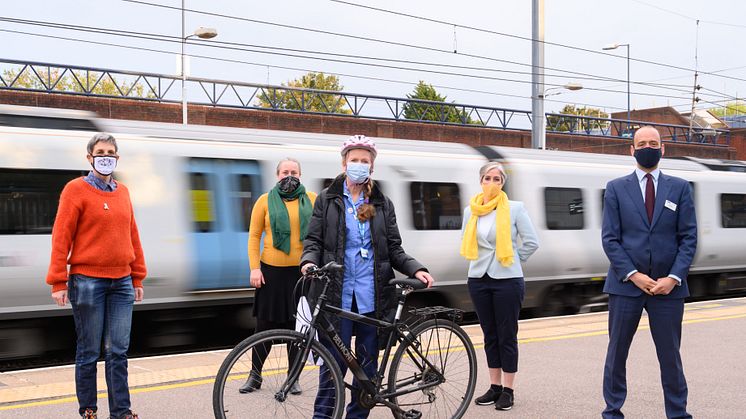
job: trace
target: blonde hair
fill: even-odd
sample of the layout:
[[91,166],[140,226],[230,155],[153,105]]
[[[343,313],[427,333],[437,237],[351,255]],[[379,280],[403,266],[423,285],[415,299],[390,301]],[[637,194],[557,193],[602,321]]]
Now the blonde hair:
[[479,177],[481,182],[486,174],[490,171],[494,169],[498,169],[502,177],[503,184],[507,179],[507,175],[501,163],[495,162],[489,162],[482,166],[479,171]]
[[297,164],[298,168],[299,176],[302,172],[301,167],[301,163],[296,159],[290,157],[286,157],[278,162],[278,164],[276,168],[276,175],[279,175],[281,165],[285,162],[293,162]]

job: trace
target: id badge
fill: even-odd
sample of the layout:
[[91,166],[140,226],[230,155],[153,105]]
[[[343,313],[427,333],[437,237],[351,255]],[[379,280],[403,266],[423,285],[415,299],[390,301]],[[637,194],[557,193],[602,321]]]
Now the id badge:
[[367,259],[369,255],[368,250],[364,248],[361,248],[360,251],[361,255],[363,259]]

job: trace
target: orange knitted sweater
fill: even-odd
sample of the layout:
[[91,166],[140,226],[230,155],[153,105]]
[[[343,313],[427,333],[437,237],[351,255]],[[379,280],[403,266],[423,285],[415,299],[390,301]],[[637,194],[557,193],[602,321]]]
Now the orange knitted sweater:
[[122,183],[117,182],[117,189],[112,192],[101,191],[89,184],[81,177],[69,182],[62,191],[52,234],[52,252],[46,282],[52,286],[52,292],[67,289],[68,271],[67,265],[70,265],[69,274],[79,274],[97,278],[121,278],[131,275],[134,287],[142,287],[142,282],[146,275],[146,268],[138,231],[128,190]]

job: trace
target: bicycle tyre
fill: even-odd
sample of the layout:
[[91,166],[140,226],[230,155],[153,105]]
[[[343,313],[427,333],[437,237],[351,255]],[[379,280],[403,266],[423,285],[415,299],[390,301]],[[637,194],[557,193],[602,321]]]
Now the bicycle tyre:
[[[477,361],[473,345],[469,337],[461,327],[449,320],[431,319],[413,328],[408,336],[420,343],[420,350],[443,376],[444,381],[437,386],[390,398],[392,402],[396,403],[404,410],[416,409],[422,413],[422,418],[435,417],[461,418],[469,407],[475,390],[477,370]],[[395,353],[389,372],[388,391],[404,390],[409,385],[405,381],[421,382],[428,379],[428,375],[414,362],[413,357],[420,358],[408,345],[400,344]],[[434,379],[434,375],[430,374],[429,378]]]
[[[331,379],[324,386],[332,386],[335,397],[333,411],[328,413],[328,418],[341,418],[343,413],[345,390],[343,378],[339,367],[329,350],[315,340],[311,344],[311,359],[317,362],[307,360],[298,382],[303,392],[299,395],[288,394],[287,399],[281,402],[275,399],[275,394],[287,378],[289,344],[299,348],[305,343],[304,334],[290,330],[268,330],[254,335],[240,342],[226,357],[219,369],[213,387],[213,411],[216,419],[243,418],[249,417],[306,418],[313,416],[314,402],[319,386],[318,359],[331,368]],[[251,361],[255,348],[264,348],[268,355],[262,370],[262,383],[261,388],[249,393],[240,393],[238,389],[246,380],[251,369]]]

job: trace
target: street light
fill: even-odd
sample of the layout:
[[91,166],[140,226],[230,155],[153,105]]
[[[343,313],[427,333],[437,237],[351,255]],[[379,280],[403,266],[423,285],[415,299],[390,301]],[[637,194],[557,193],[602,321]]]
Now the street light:
[[[578,83],[569,82],[564,85],[554,87],[544,90],[543,94],[538,95],[539,100],[543,101],[546,97],[556,95],[563,93],[562,89],[570,90],[571,91],[575,91],[583,89],[582,85]],[[542,130],[542,134],[540,140],[539,149],[546,149],[546,132]],[[558,90],[557,92],[547,93],[553,90]],[[542,120],[542,124],[544,123]]]
[[602,50],[613,50],[618,48],[622,46],[626,47],[627,53],[627,127],[626,131],[629,131],[630,127],[631,120],[630,103],[630,44],[621,44],[615,43],[603,47]]
[[[550,88],[545,90],[543,97],[544,98],[555,95],[561,94],[563,92],[560,90],[564,89],[572,91],[575,91],[583,89],[583,86],[580,84],[571,82],[564,85]],[[557,92],[547,93],[553,90],[558,90]]]
[[197,37],[203,39],[210,39],[217,36],[217,31],[215,28],[201,27],[197,28],[191,35],[185,36],[185,13],[184,0],[182,0],[182,26],[181,59],[182,96],[182,121],[183,125],[187,125],[187,109],[186,86],[186,56],[184,51],[186,42],[190,37]]

